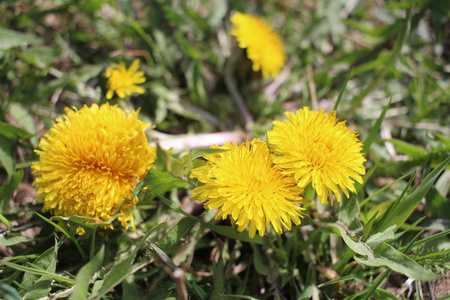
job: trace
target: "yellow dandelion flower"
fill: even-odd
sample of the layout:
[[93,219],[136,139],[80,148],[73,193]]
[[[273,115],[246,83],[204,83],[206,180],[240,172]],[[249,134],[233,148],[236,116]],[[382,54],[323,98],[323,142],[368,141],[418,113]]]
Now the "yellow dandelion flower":
[[253,62],[253,70],[256,72],[261,70],[264,78],[271,77],[276,78],[284,66],[286,61],[283,42],[280,36],[274,32],[272,26],[262,19],[263,18],[237,12],[231,17],[231,21],[233,24],[231,31],[231,35],[236,36],[240,48],[247,49],[248,58]]
[[151,125],[139,120],[135,111],[125,111],[116,106],[105,104],[100,107],[95,104],[90,107],[85,106],[79,110],[66,108],[64,116],[55,120],[53,126],[41,140],[37,152],[41,160],[32,164],[33,173],[36,177],[34,183],[37,187],[40,199],[44,200],[44,211],[51,210],[54,214],[67,217],[75,215],[91,217],[104,222],[115,215],[123,203],[118,220],[128,229],[128,222],[135,228],[130,208],[138,202],[138,198],[130,199],[137,182],[141,180],[150,168],[156,157],[156,149],[149,146],[143,130]]
[[303,215],[303,209],[298,205],[302,199],[300,195],[303,191],[290,176],[283,175],[280,168],[276,167],[273,162],[273,155],[269,152],[267,144],[259,140],[255,140],[238,145],[228,143],[220,147],[215,145],[211,148],[229,149],[229,151],[206,155],[207,165],[193,170],[190,176],[197,179],[205,185],[193,189],[192,201],[205,201],[204,207],[210,209],[219,209],[216,215],[216,219],[231,217],[232,222],[237,224],[237,230],[241,232],[250,224],[249,235],[253,239],[257,230],[262,237],[271,223],[277,234],[282,234],[282,225],[290,231],[293,221],[297,226],[301,223],[300,219]]
[[318,112],[311,112],[307,106],[303,109],[297,110],[296,114],[286,112],[288,119],[283,122],[279,121],[273,121],[274,127],[268,134],[270,143],[276,145],[272,148],[277,155],[274,160],[277,165],[284,169],[286,174],[293,174],[300,187],[304,188],[311,182],[322,204],[326,203],[329,197],[331,202],[335,193],[337,201],[341,201],[340,188],[348,198],[349,196],[348,190],[355,193],[354,180],[362,184],[362,178],[359,174],[366,174],[363,164],[365,160],[361,152],[362,144],[356,132],[351,132],[352,128],[347,128],[345,121],[337,122],[336,114],[333,110],[329,115],[322,110]]
[[108,79],[107,83],[108,89],[106,96],[107,99],[111,99],[115,92],[121,99],[134,93],[142,94],[146,91],[141,87],[137,86],[137,84],[144,83],[146,80],[144,76],[144,72],[138,71],[139,67],[139,60],[135,59],[127,70],[123,62],[118,65],[114,65],[107,68],[104,74]]

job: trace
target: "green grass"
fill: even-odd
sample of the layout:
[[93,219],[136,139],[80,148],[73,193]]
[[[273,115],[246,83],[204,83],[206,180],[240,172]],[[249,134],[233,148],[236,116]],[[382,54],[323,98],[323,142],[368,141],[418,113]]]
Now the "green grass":
[[[449,191],[450,115],[449,46],[448,35],[449,13],[447,0],[393,1],[243,1],[163,0],[141,1],[55,1],[4,1],[0,4],[0,56],[0,252],[0,298],[11,299],[67,298],[74,299],[182,299],[182,287],[191,299],[410,299],[391,278],[416,279],[413,299],[426,299],[425,280],[434,285],[441,274],[448,274],[450,241]],[[345,120],[358,131],[365,146],[367,174],[357,193],[333,206],[319,204],[314,201],[306,206],[309,219],[280,236],[271,231],[263,238],[249,239],[247,232],[238,233],[228,221],[216,222],[212,211],[198,213],[198,204],[188,200],[193,183],[187,177],[196,160],[210,150],[202,150],[201,134],[226,133],[235,138],[260,137],[288,110],[295,110],[304,106],[330,111],[335,107],[339,120]],[[150,140],[161,138],[165,143],[188,136],[199,145],[190,149],[158,150],[158,169],[150,171],[135,191],[141,199],[134,213],[138,234],[123,230],[104,230],[80,217],[60,218],[42,212],[42,203],[33,201],[36,197],[30,166],[38,157],[33,151],[55,118],[62,115],[65,107],[106,102],[106,80],[102,73],[110,64],[123,61],[128,65],[138,57],[147,80],[144,94],[110,101],[125,108],[141,108],[140,117],[156,126]],[[258,14],[272,24],[284,39],[288,63],[277,80],[264,79],[254,71],[230,33],[230,15],[235,11]],[[254,122],[247,125],[233,98],[241,96]],[[173,275],[178,268],[184,269],[184,280]],[[76,237],[75,229],[84,226],[86,234]]]

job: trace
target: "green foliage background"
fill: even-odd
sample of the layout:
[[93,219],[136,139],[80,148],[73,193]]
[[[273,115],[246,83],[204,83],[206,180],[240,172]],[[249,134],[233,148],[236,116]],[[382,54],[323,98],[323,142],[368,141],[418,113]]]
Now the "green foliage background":
[[[440,274],[447,274],[450,260],[449,172],[450,126],[449,2],[444,0],[395,1],[326,0],[252,1],[237,0],[67,1],[47,0],[13,1],[0,1],[0,211],[1,230],[0,295],[6,299],[68,298],[73,299],[183,299],[179,288],[185,287],[190,299],[386,299],[409,298],[392,279],[415,279],[412,298],[423,299],[428,295],[421,280],[436,284]],[[111,100],[125,108],[141,108],[140,116],[156,125],[149,139],[163,141],[188,137],[201,146],[200,134],[225,132],[241,138],[262,137],[275,119],[281,119],[284,111],[307,106],[328,111],[337,106],[338,117],[356,128],[365,145],[367,175],[357,194],[335,206],[307,205],[309,217],[299,226],[281,236],[271,233],[266,237],[249,239],[247,232],[238,234],[228,222],[214,222],[214,211],[202,212],[200,205],[189,201],[189,193],[194,183],[187,179],[189,171],[208,150],[196,148],[170,152],[158,148],[157,168],[150,171],[134,193],[141,198],[135,214],[139,235],[121,230],[103,231],[81,217],[61,218],[41,213],[42,204],[33,202],[35,197],[30,166],[37,158],[33,151],[41,137],[66,107],[106,102],[104,69],[115,61],[128,63],[138,57],[147,80],[144,93],[125,100]],[[251,65],[230,34],[229,16],[235,11],[260,15],[274,26],[286,43],[287,66],[276,80],[265,79],[251,70]],[[252,118],[251,123],[244,120],[233,99],[237,93],[243,98]],[[184,269],[184,281],[173,275],[177,269]],[[86,235],[75,236],[77,226],[85,227]]]

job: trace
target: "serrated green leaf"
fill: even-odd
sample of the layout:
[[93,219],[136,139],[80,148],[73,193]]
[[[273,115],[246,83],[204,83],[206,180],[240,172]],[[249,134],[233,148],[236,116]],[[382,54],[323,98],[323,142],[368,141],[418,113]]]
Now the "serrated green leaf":
[[355,253],[354,259],[359,262],[367,266],[378,267],[384,266],[389,268],[392,270],[417,280],[424,281],[434,280],[440,277],[439,276],[429,271],[418,264],[412,259],[394,248],[384,241],[394,239],[394,225],[384,231],[373,235],[365,242],[360,239],[353,233],[339,223],[329,224],[339,230],[344,241]]
[[73,292],[69,298],[71,300],[86,299],[88,295],[88,292],[90,280],[94,273],[98,271],[102,265],[103,260],[105,251],[105,247],[103,244],[102,246],[93,259],[83,266],[77,274],[75,281]]
[[416,280],[421,281],[429,281],[438,279],[440,276],[429,271],[418,264],[414,260],[402,253],[398,251],[389,244],[381,244],[380,246],[374,247],[375,255],[364,258],[356,256],[353,258],[357,261],[365,265],[375,267],[385,266],[390,268],[392,270],[405,275]]

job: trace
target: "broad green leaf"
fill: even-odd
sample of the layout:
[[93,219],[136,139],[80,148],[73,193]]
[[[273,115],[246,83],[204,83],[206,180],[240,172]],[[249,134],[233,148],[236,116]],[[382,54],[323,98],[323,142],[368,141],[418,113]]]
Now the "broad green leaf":
[[20,125],[31,135],[33,135],[31,138],[31,142],[35,148],[38,144],[38,138],[36,135],[36,131],[34,121],[32,116],[30,113],[29,109],[26,109],[22,104],[18,103],[12,103],[9,112]]
[[[38,275],[26,272],[23,279],[22,284],[25,288],[26,292],[23,297],[24,300],[31,300],[40,299],[48,296],[51,289],[52,278],[44,275]],[[58,245],[55,245],[46,251],[34,261],[33,265],[42,269],[51,274],[55,274],[56,268],[58,249]]]
[[12,175],[0,189],[0,213],[4,212],[9,211],[9,202],[13,195],[15,191],[21,182],[23,177],[24,172],[23,168]]
[[358,217],[360,214],[360,208],[355,196],[351,196],[349,199],[345,199],[340,203],[339,220],[344,224],[352,231],[356,233],[362,231],[363,227]]
[[76,277],[73,291],[69,299],[71,300],[86,299],[88,295],[88,292],[90,280],[94,273],[98,271],[102,265],[103,260],[105,251],[104,244],[93,258],[93,259],[83,266],[78,273]]
[[187,177],[190,171],[193,166],[194,161],[199,158],[207,155],[219,153],[223,152],[228,151],[228,149],[206,148],[194,148],[190,153],[182,157],[183,161],[178,170],[175,170],[175,174],[179,176],[186,177]]
[[24,243],[32,241],[33,239],[30,238],[22,235],[13,235],[12,234],[5,236],[6,235],[1,235],[0,238],[0,246],[7,246],[7,247],[20,243]]
[[169,172],[173,174],[177,173],[175,171],[180,169],[182,164],[182,161],[178,160],[179,159],[173,157],[170,153],[171,153],[172,149],[166,150],[162,148],[158,145],[157,148],[157,158],[155,164],[158,168],[163,168]]
[[123,290],[122,297],[123,300],[143,299],[145,292],[142,287],[138,284],[137,285],[135,276],[131,275],[123,281],[121,285]]
[[432,185],[450,161],[450,157],[449,157],[437,167],[429,174],[425,178],[421,184],[411,193],[407,196],[400,199],[397,205],[393,209],[388,212],[378,224],[381,224],[377,227],[378,231],[383,231],[393,225],[401,226],[407,219],[419,203],[427,193]]
[[381,127],[381,125],[385,117],[386,113],[390,107],[391,103],[391,99],[388,104],[384,107],[379,117],[375,123],[371,128],[369,134],[364,141],[363,146],[362,153],[367,154],[373,142]]
[[40,38],[33,36],[28,35],[21,32],[11,30],[4,28],[0,28],[0,49],[9,49],[20,46],[24,46],[32,44],[40,44],[43,42]]
[[170,251],[172,248],[176,247],[180,240],[186,236],[186,235],[197,222],[195,219],[189,218],[183,218],[172,228],[164,235],[163,239],[158,242],[157,245],[159,248],[166,252]]
[[100,299],[110,290],[119,284],[133,273],[131,266],[135,258],[137,253],[152,233],[166,225],[166,223],[161,223],[149,230],[140,240],[136,245],[134,249],[127,258],[112,267],[112,268],[106,276],[101,285],[101,287],[98,287],[98,291],[92,291],[92,295],[88,299],[94,300],[95,299]]
[[27,139],[33,136],[33,134],[31,134],[25,130],[21,128],[8,124],[9,123],[0,122],[0,134],[8,139],[12,140],[16,140],[20,138],[23,139]]
[[105,65],[86,65],[81,68],[74,71],[69,74],[71,78],[84,83],[93,78],[99,75],[102,70],[103,70],[104,66]]
[[1,135],[0,136],[0,163],[2,164],[8,175],[8,176],[12,176],[12,173],[13,175],[15,169],[15,165],[13,155],[13,146],[15,142],[12,141],[8,139]]
[[264,257],[259,249],[257,245],[252,243],[253,257],[254,266],[256,270],[259,274],[267,276],[268,274],[269,276],[269,269],[267,263],[267,258]]
[[170,173],[165,171],[160,171],[156,169],[152,168],[148,172],[142,181],[137,184],[132,196],[132,198],[136,197],[137,195],[145,186],[149,186],[147,190],[152,191],[158,194],[162,194],[175,188],[179,188],[186,187],[188,183],[179,179],[175,177]]
[[260,244],[265,244],[263,238],[257,235],[253,238],[249,237],[248,233],[244,232],[238,234],[235,229],[229,226],[216,225],[203,221],[203,220],[188,213],[170,200],[165,197],[161,195],[155,194],[163,203],[172,209],[186,216],[195,220],[200,223],[204,226],[213,231],[220,234],[233,239]]
[[56,49],[52,47],[46,46],[39,46],[23,50],[23,51],[16,54],[26,62],[39,68],[46,68],[55,60],[59,57],[61,53],[61,49]]

